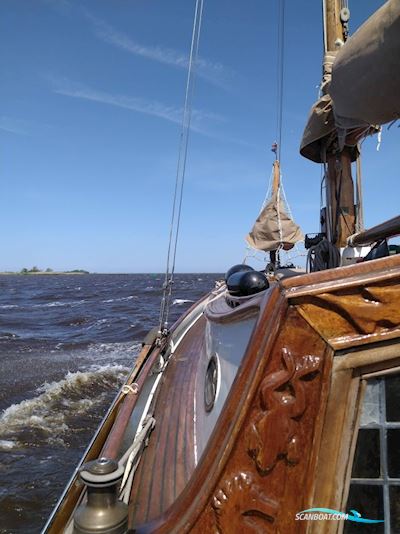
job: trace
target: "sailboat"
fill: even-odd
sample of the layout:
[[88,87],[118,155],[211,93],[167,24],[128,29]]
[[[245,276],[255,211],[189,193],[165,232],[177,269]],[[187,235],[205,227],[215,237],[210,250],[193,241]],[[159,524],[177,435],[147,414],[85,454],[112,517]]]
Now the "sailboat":
[[[327,199],[321,214],[321,231],[315,236],[305,236],[310,253],[309,272],[295,276],[279,276],[279,264],[266,274],[240,264],[227,272],[227,278],[195,304],[170,328],[159,328],[149,333],[132,371],[89,446],[43,532],[50,533],[234,533],[238,532],[313,533],[353,532],[352,526],[374,528],[374,532],[400,532],[398,447],[400,427],[400,255],[392,255],[387,240],[400,233],[400,217],[364,231],[360,194],[355,200],[352,169],[359,158],[359,140],[377,131],[381,125],[399,117],[400,0],[389,0],[352,37],[348,37],[349,9],[338,0],[324,0],[325,56],[321,98],[312,109],[301,146],[301,154],[323,165]],[[274,252],[290,246],[301,236],[297,227],[274,220],[283,215],[279,195],[279,162],[275,162],[275,188],[248,239],[254,246]]]

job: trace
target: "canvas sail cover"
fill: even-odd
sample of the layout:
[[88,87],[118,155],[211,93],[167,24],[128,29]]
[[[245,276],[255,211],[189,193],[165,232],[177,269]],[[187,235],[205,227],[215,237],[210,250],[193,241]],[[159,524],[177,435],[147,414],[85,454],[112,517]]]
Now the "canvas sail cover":
[[332,77],[329,92],[333,101],[336,122],[338,126],[346,127],[348,118],[374,125],[387,123],[400,117],[400,0],[389,0],[365,22],[340,50],[333,64]]
[[332,101],[330,95],[326,94],[319,99],[314,105],[311,110],[303,135],[300,148],[300,153],[306,158],[318,163],[322,163],[323,159],[321,153],[323,143],[330,134],[336,130],[332,107]]
[[304,236],[298,225],[291,219],[286,210],[279,191],[273,193],[270,199],[260,213],[251,231],[245,238],[251,247],[260,250],[267,251],[276,250],[280,248],[287,250],[293,247],[295,243],[304,239]]

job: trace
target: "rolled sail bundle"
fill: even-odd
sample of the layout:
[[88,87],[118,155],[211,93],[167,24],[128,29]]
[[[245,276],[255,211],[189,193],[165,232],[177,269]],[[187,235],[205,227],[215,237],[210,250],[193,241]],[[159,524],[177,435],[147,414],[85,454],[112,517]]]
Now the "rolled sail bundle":
[[345,44],[338,53],[333,65],[332,78],[329,92],[333,100],[334,112],[337,125],[346,127],[347,119],[355,119],[369,124],[380,125],[400,118],[400,0],[388,0],[379,10],[375,12]]
[[250,246],[258,250],[271,251],[280,249],[289,250],[298,242],[303,240],[304,236],[300,228],[291,218],[288,213],[280,196],[280,190],[272,193],[271,197],[260,213],[251,231],[246,237],[246,239]]

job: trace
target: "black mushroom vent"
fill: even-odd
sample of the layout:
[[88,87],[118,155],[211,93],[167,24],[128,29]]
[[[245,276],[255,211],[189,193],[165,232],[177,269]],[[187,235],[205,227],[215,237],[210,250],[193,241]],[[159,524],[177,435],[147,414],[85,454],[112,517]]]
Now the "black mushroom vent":
[[238,297],[250,296],[265,290],[270,286],[265,274],[255,270],[251,267],[247,265],[242,265],[238,264],[228,270],[225,278],[228,290],[230,295]]

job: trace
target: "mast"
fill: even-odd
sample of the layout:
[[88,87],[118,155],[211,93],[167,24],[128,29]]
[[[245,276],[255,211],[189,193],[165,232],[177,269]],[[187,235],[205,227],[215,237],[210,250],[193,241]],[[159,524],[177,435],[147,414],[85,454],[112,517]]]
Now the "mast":
[[[344,147],[341,151],[337,139],[333,142],[325,142],[323,159],[326,165],[325,179],[326,191],[325,231],[329,241],[338,247],[346,246],[347,238],[356,232],[356,216],[354,202],[354,186],[352,176],[350,148]],[[347,38],[348,29],[349,11],[342,0],[323,0],[324,28],[324,43],[325,53],[323,69],[323,82],[322,91],[326,95],[329,91],[332,63],[338,49],[343,45]]]
[[[280,187],[280,164],[277,156],[274,162],[273,167],[273,176],[272,191],[272,195],[277,194]],[[279,250],[270,250],[270,262],[273,268],[279,267],[280,261],[279,254]]]

